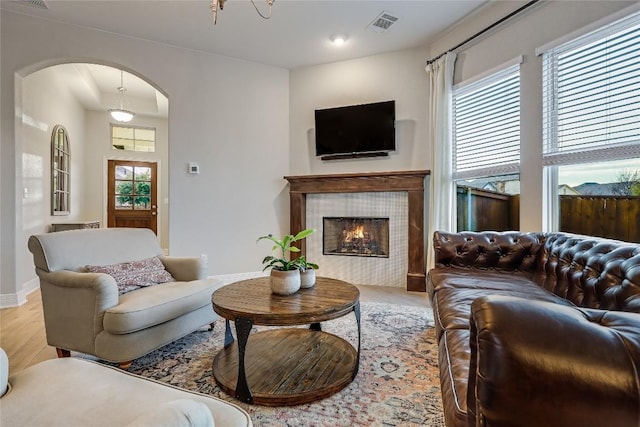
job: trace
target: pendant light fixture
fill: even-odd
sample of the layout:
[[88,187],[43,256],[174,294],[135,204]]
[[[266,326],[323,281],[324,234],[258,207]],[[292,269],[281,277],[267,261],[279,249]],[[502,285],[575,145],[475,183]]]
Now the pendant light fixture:
[[120,108],[108,110],[114,120],[121,122],[127,122],[131,121],[135,113],[124,109],[124,98],[126,90],[123,83],[123,72],[121,69],[121,84],[117,89],[119,93],[119,104]]
[[[216,25],[218,12],[224,9],[224,5],[227,0],[212,0],[210,6],[212,14],[213,25]],[[265,0],[268,7],[268,13],[263,13],[258,7],[255,2],[255,0],[251,0],[251,2],[258,14],[264,19],[271,19],[272,6],[275,0]]]

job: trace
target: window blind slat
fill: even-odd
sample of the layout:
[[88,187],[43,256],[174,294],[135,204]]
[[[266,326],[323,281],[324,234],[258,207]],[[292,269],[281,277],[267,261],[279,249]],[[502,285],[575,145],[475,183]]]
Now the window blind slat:
[[464,107],[461,107],[458,103],[454,103],[453,108],[461,118],[461,121],[472,120],[480,113],[491,114],[497,114],[494,109],[500,107],[508,107],[512,104],[519,103],[519,96],[514,96],[512,89],[511,93],[507,92],[500,93],[496,96],[488,97],[485,99],[481,99],[474,103]]
[[[568,96],[558,97],[557,104],[565,110],[570,111],[583,108],[585,102],[588,102],[592,100],[598,101],[604,98],[613,102],[619,99],[624,100],[630,99],[633,100],[640,89],[640,70],[637,78],[629,78],[629,84],[608,90],[605,86],[603,89],[589,92],[588,91],[584,97],[576,93],[575,96]],[[598,105],[604,105],[604,102]]]
[[497,130],[502,127],[509,127],[514,120],[519,120],[518,112],[511,111],[502,116],[487,116],[484,120],[471,122],[459,127],[456,131],[457,135],[462,135],[479,133],[487,129],[493,129]]
[[504,115],[506,112],[513,111],[519,106],[519,99],[511,100],[513,99],[508,99],[503,102],[498,104],[487,103],[475,110],[466,111],[458,109],[454,107],[454,112],[460,119],[459,123],[462,125],[469,123],[482,122],[484,118]]
[[602,89],[602,84],[604,83],[613,88],[623,86],[626,81],[625,77],[634,76],[634,72],[640,71],[640,64],[636,61],[629,61],[629,63],[623,65],[613,70],[608,68],[606,72],[602,72],[591,78],[586,74],[577,77],[574,84],[568,84],[568,82],[563,80],[558,86],[558,96],[560,97],[599,88]]
[[604,48],[596,50],[590,50],[585,54],[576,59],[564,54],[559,54],[558,59],[558,70],[562,73],[567,73],[569,76],[573,71],[587,68],[591,69],[599,67],[603,64],[600,61],[604,58],[613,63],[618,62],[631,55],[637,50],[637,44],[640,36],[636,35],[633,39],[626,41],[626,44],[616,46],[614,40],[608,40],[603,43]]

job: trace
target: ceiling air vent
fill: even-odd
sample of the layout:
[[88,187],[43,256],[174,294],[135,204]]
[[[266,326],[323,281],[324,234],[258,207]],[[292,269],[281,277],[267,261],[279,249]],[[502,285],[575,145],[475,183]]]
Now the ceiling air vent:
[[13,0],[14,2],[42,9],[48,9],[48,7],[45,2],[44,0]]
[[394,23],[398,21],[399,18],[395,16],[388,12],[384,11],[380,15],[376,17],[373,21],[367,28],[373,31],[378,32],[384,32],[388,30]]

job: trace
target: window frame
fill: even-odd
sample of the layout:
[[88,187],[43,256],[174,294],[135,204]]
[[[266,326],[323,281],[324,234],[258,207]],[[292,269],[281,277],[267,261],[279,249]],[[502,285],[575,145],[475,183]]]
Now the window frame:
[[[54,126],[51,137],[51,157],[50,161],[51,173],[51,216],[64,216],[70,214],[71,178],[71,158],[70,141],[68,132],[63,125],[58,124]],[[62,207],[59,201],[62,194],[65,203]]]
[[[487,178],[513,176],[520,176],[522,111],[521,88],[521,65],[524,57],[520,55],[511,60],[468,80],[454,85],[451,99],[452,107],[452,171],[451,178],[456,199],[455,212],[458,224],[464,216],[468,225],[475,224],[470,213],[471,202],[467,199],[467,212],[459,212],[464,208],[457,203],[459,185],[470,186],[464,181],[472,181]],[[478,161],[474,158],[487,153],[503,155],[498,161],[485,155],[483,160]],[[464,167],[459,163],[460,155],[463,151],[466,160]],[[461,135],[466,145],[458,143],[458,135]],[[503,192],[505,197],[513,197],[513,193]],[[468,191],[468,199],[472,194]],[[478,228],[472,226],[469,230]]]
[[[117,151],[123,151],[131,153],[157,153],[157,131],[156,127],[150,126],[128,125],[118,124],[114,123],[110,123],[110,149]],[[125,148],[120,149],[115,147],[114,142],[114,128],[132,129],[134,134],[134,138],[130,140],[133,142],[134,150],[130,150]],[[136,139],[135,134],[136,130],[149,130],[154,132],[153,149],[154,150],[150,151],[136,150],[136,141],[144,141]]]
[[[632,143],[596,145],[584,150],[566,150],[558,149],[558,119],[559,101],[558,96],[560,76],[558,70],[558,56],[566,52],[577,51],[593,43],[599,43],[612,36],[640,25],[640,12],[635,11],[611,22],[604,23],[597,28],[536,50],[542,57],[542,106],[543,128],[542,155],[543,177],[543,204],[542,221],[543,231],[554,232],[560,230],[559,170],[559,166],[605,162],[640,157],[640,137]],[[600,57],[590,61],[597,61]]]

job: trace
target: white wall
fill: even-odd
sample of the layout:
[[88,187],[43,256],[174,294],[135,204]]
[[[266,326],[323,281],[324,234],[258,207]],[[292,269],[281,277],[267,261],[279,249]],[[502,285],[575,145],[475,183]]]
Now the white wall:
[[[48,232],[50,223],[83,219],[83,203],[84,183],[82,177],[85,171],[83,159],[84,153],[83,141],[85,130],[85,110],[69,92],[49,68],[32,74],[25,78],[22,83],[22,116],[21,126],[23,141],[16,177],[16,185],[21,195],[21,228],[17,236],[21,243],[16,246],[17,267],[17,283],[26,283],[33,278],[33,261],[26,244],[28,237],[33,234]],[[71,151],[70,214],[66,216],[51,216],[51,137],[54,126],[63,125],[68,132]],[[18,295],[19,302],[23,302],[24,292]],[[36,282],[28,286],[36,286]]]
[[[255,244],[256,237],[266,233],[280,234],[288,229],[288,197],[282,177],[289,170],[289,71],[284,69],[192,51],[67,25],[3,11],[0,24],[1,86],[0,100],[2,109],[0,158],[1,166],[0,187],[2,192],[0,294],[14,294],[21,291],[26,279],[33,277],[33,267],[17,274],[23,266],[16,263],[14,252],[25,244],[21,231],[22,206],[18,194],[21,184],[16,176],[23,150],[23,135],[13,115],[16,105],[15,86],[21,91],[22,77],[50,65],[65,62],[93,62],[122,68],[145,79],[166,93],[169,99],[169,153],[168,170],[170,254],[181,256],[207,254],[211,275],[259,270],[265,249]],[[187,174],[187,164],[191,161],[199,162],[201,171],[199,175]]]
[[[428,50],[417,48],[353,60],[297,69],[291,72],[290,121],[291,161],[290,168],[293,175],[358,172],[415,170],[428,169],[430,160],[427,142],[427,116],[428,80],[424,68]],[[323,161],[315,156],[314,111],[318,109],[381,101],[396,100],[396,151],[387,158],[378,158]]]
[[[541,57],[536,56],[535,49],[541,46],[633,4],[638,1],[547,1],[541,3],[459,52],[456,67],[454,83],[466,80],[492,69],[519,55],[524,55],[524,60],[521,66],[521,187],[520,227],[524,231],[542,231],[542,217],[543,195],[541,158],[542,154],[542,70]],[[463,21],[431,46],[434,55],[444,51],[460,42],[470,35],[496,20],[496,15],[504,16],[521,5],[508,2],[495,2],[491,7],[483,9],[471,18]]]

